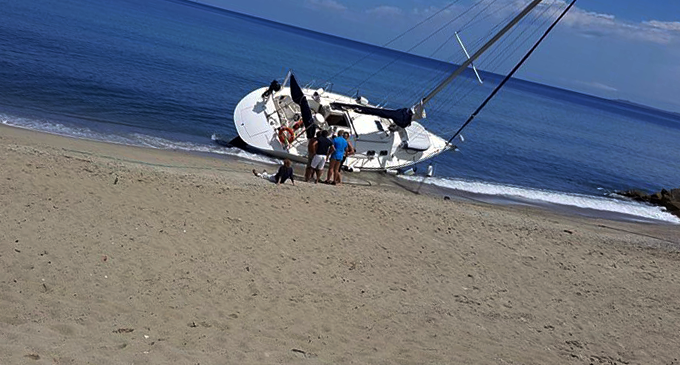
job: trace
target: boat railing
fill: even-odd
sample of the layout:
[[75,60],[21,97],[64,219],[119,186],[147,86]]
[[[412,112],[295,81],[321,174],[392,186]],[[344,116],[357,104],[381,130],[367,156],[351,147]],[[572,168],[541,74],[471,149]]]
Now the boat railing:
[[315,83],[316,83],[316,80],[312,80],[310,81],[306,84],[304,86],[305,89],[311,89],[313,88]]
[[[329,81],[324,82],[326,83],[321,84],[321,88],[325,91],[327,91],[332,92],[332,91],[334,84]],[[319,89],[314,85],[316,84],[316,80],[312,80],[303,86],[305,89],[312,90],[316,88]]]
[[292,69],[289,69],[287,72],[285,77],[281,85],[283,86],[281,87],[286,87],[288,85],[290,78],[292,74]]

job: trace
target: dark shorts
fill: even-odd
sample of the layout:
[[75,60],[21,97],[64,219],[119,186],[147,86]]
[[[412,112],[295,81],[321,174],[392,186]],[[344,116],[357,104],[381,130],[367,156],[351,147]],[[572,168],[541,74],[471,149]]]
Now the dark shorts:
[[314,158],[314,155],[309,155],[311,156],[308,156],[307,164],[306,165],[307,167],[311,167],[313,158]]

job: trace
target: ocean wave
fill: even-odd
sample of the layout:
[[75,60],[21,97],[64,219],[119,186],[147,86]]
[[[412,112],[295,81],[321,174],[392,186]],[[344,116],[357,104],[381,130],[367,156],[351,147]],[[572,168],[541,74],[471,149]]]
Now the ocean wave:
[[[10,126],[69,137],[139,147],[169,150],[178,150],[192,152],[209,153],[232,156],[261,163],[272,164],[278,164],[277,160],[261,155],[248,152],[238,148],[225,147],[210,143],[205,144],[171,140],[141,133],[119,134],[98,132],[84,127],[69,126],[58,122],[34,118],[27,118],[0,114],[0,123]],[[206,141],[211,140],[206,137]]]
[[[588,209],[637,217],[648,220],[655,220],[669,223],[680,224],[680,219],[668,212],[664,208],[610,196],[594,196],[520,187],[508,185],[459,179],[432,177],[424,179],[425,183],[448,189],[458,190],[464,192],[504,198],[513,201],[542,206],[551,205],[567,206],[582,209]],[[423,177],[411,176],[399,176],[404,179],[421,183]]]
[[188,142],[174,141],[158,137],[136,133],[131,135],[139,142],[143,147],[157,148],[162,149],[179,150],[191,152],[212,153],[217,154],[234,156],[245,159],[258,162],[270,164],[278,164],[278,160],[257,154],[248,152],[236,147],[226,147],[218,145],[204,144]]

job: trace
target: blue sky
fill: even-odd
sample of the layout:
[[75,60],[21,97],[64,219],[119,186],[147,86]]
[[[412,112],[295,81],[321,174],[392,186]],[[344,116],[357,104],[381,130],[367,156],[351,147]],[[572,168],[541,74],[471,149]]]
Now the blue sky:
[[[641,1],[637,0],[578,0],[575,7],[516,76],[524,79],[607,98],[625,99],[676,112],[680,111],[680,0]],[[207,4],[279,22],[377,45],[383,44],[435,11],[447,5],[451,1],[427,0],[256,0],[243,1],[223,0],[194,0]],[[460,4],[479,1],[523,3],[529,0],[459,0]],[[564,0],[546,0],[550,3]]]

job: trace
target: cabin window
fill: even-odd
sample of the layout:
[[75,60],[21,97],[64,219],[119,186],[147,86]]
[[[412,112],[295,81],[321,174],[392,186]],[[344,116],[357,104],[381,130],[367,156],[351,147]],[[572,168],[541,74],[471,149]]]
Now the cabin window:
[[349,127],[349,125],[346,120],[344,114],[331,114],[326,117],[326,122],[327,122],[329,126],[340,126]]
[[383,132],[384,130],[382,123],[378,120],[373,121],[375,122],[376,126],[379,131]]

